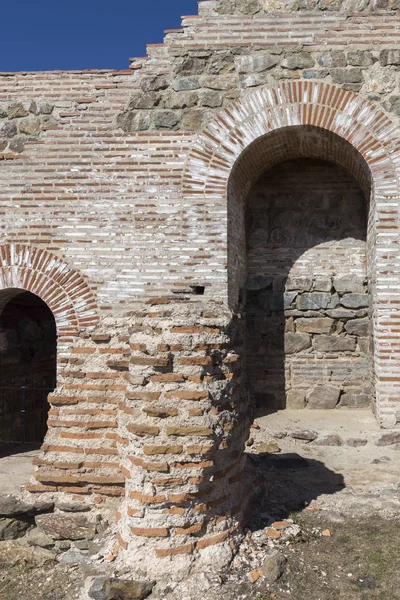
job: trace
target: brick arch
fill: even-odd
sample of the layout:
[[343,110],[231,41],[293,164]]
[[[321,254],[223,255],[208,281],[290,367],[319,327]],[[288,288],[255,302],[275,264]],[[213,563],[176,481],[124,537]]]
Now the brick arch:
[[[237,299],[238,279],[243,268],[243,236],[239,229],[241,216],[232,218],[228,213],[233,202],[238,208],[246,195],[246,186],[243,182],[247,173],[249,185],[269,166],[273,165],[274,158],[266,146],[275,132],[281,136],[272,150],[277,153],[276,162],[289,159],[291,155],[279,146],[290,131],[305,126],[322,131],[325,145],[318,158],[330,151],[332,135],[340,140],[337,153],[324,155],[327,159],[345,166],[357,179],[364,190],[370,192],[370,208],[367,245],[368,269],[372,299],[374,340],[374,368],[376,380],[376,415],[381,424],[389,427],[400,426],[400,349],[396,324],[400,322],[400,254],[398,250],[400,194],[399,176],[400,160],[400,138],[397,128],[384,111],[361,96],[334,85],[318,82],[292,81],[280,83],[272,89],[262,89],[246,94],[223,110],[199,133],[186,160],[182,181],[182,192],[186,203],[206,201],[227,206],[228,228],[238,240],[233,259],[228,261],[227,277],[232,263],[237,262],[236,288],[233,295]],[[234,309],[235,303],[229,299],[230,304]],[[297,153],[294,146],[292,157]]]
[[41,249],[20,244],[0,245],[0,291],[0,295],[9,300],[22,290],[31,292],[41,298],[50,308],[56,321],[58,336],[78,335],[79,330],[94,327],[98,321],[96,301],[93,293],[81,275],[61,259],[54,254]]
[[188,156],[183,174],[182,187],[184,197],[226,195],[229,178],[235,163],[242,153],[256,140],[278,129],[302,125],[309,125],[325,129],[336,134],[351,144],[365,160],[371,172],[375,195],[386,197],[398,193],[399,187],[397,167],[400,156],[399,152],[400,142],[395,125],[384,112],[363,97],[334,85],[318,82],[293,81],[281,83],[271,89],[261,89],[247,94],[220,112],[197,137]]

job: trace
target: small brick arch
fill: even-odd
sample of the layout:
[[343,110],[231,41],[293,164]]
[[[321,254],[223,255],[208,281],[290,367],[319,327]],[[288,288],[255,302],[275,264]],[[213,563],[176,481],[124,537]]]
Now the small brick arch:
[[21,290],[29,291],[38,296],[47,304],[53,313],[56,322],[58,337],[77,335],[80,330],[95,327],[98,322],[98,314],[96,302],[93,292],[80,274],[54,254],[41,249],[20,244],[0,245],[0,290],[4,290],[4,301],[9,300]]
[[[232,192],[231,179],[238,181],[236,167],[252,181],[263,172],[263,167],[271,166],[271,154],[261,142],[275,132],[307,126],[324,131],[329,148],[329,134],[338,137],[362,158],[361,162],[352,158],[346,149],[342,162],[340,153],[330,158],[348,168],[356,177],[363,188],[371,191],[367,249],[372,296],[375,346],[374,351],[374,364],[376,380],[376,415],[383,426],[400,425],[400,349],[396,325],[400,320],[400,254],[398,250],[400,194],[399,174],[400,162],[400,138],[397,128],[384,111],[361,96],[331,84],[306,81],[279,82],[273,89],[265,88],[250,92],[221,111],[198,135],[187,158],[182,178],[182,194],[185,202],[198,201],[202,198],[228,204],[228,191]],[[240,160],[247,153],[255,162],[244,167]],[[233,200],[238,204],[245,196],[245,184]],[[231,228],[232,223],[227,210],[227,217]],[[235,257],[239,261],[240,250]]]

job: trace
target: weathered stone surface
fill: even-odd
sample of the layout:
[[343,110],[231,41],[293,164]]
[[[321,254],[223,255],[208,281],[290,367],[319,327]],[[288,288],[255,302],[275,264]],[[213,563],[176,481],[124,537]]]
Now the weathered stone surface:
[[360,336],[367,336],[369,332],[369,327],[370,321],[367,317],[362,319],[357,319],[348,321],[345,326],[345,330],[350,334]]
[[191,108],[197,106],[199,99],[199,94],[195,91],[190,91],[186,92],[172,92],[168,97],[165,103],[165,106],[172,109],[176,109]]
[[126,111],[117,116],[117,127],[121,128],[123,131],[128,132],[143,131],[149,129],[150,125],[150,113],[142,111],[134,112]]
[[320,335],[314,339],[314,347],[317,352],[341,352],[354,351],[356,346],[356,339],[351,337],[347,337],[336,335]]
[[25,537],[25,540],[29,546],[36,546],[44,548],[50,548],[54,547],[55,543],[53,539],[38,528],[34,528],[29,531]]
[[193,90],[197,90],[201,87],[199,79],[196,77],[183,77],[174,80],[172,84],[173,89],[177,92]]
[[314,281],[313,288],[314,291],[323,292],[330,292],[332,287],[332,278],[328,277],[317,276]]
[[307,441],[312,441],[316,439],[318,437],[318,433],[312,430],[302,429],[304,430],[297,430],[293,431],[290,435],[295,439],[297,439]]
[[265,53],[267,54],[261,54],[249,55],[241,57],[239,63],[239,73],[258,73],[263,72],[270,69],[275,66],[279,63],[281,57],[276,54]]
[[175,71],[177,75],[187,76],[199,74],[203,73],[205,69],[205,59],[198,57],[188,56],[181,63],[176,66]]
[[332,82],[340,84],[344,84],[363,83],[363,73],[362,68],[352,67],[347,69],[343,68],[337,68],[333,69],[331,73],[332,77]]
[[347,57],[347,61],[349,65],[354,66],[367,67],[372,65],[377,61],[370,51],[357,50],[359,51],[348,52]]
[[398,432],[391,432],[383,434],[376,442],[377,447],[378,446],[387,446],[396,444],[400,443],[400,432],[396,431]]
[[[59,559],[60,565],[83,565],[90,564],[91,560],[88,554],[80,551],[76,549],[71,549],[64,553],[63,553]],[[117,596],[113,596],[113,600],[115,597],[120,598]]]
[[305,391],[301,390],[293,389],[287,392],[286,397],[286,403],[288,409],[302,409],[305,407],[306,403]]
[[25,108],[22,103],[14,103],[9,106],[7,113],[8,118],[11,119],[24,117],[28,115],[28,111]]
[[90,505],[83,502],[72,502],[60,501],[56,501],[55,507],[59,510],[65,512],[74,512],[72,513],[81,512],[85,512],[90,511],[91,507]]
[[5,138],[11,138],[16,135],[18,131],[17,126],[15,122],[12,122],[6,121],[2,126],[0,130],[0,135]]
[[264,442],[260,443],[257,447],[257,452],[258,454],[271,453],[278,453],[282,450],[281,449],[277,443],[273,441],[268,441],[270,442]]
[[331,301],[331,294],[327,293],[319,292],[313,292],[311,293],[305,293],[298,296],[296,304],[299,310],[317,310],[327,308]]
[[214,91],[207,91],[200,94],[199,98],[199,102],[200,106],[212,108],[216,108],[222,106],[223,102],[223,98],[220,92]]
[[321,385],[313,389],[309,394],[307,399],[308,401],[306,406],[310,409],[331,409],[335,408],[338,403],[340,394],[340,389],[332,386],[326,385]]
[[339,435],[335,434],[330,434],[322,438],[320,438],[314,442],[314,445],[323,446],[341,446],[345,445],[343,440]]
[[379,57],[380,63],[382,66],[395,65],[400,65],[400,49],[393,48],[391,49],[385,49],[381,51]]
[[139,109],[150,109],[156,106],[158,106],[161,100],[161,95],[155,92],[149,92],[145,94],[141,92],[135,92],[131,97],[128,106],[128,111]]
[[176,112],[171,110],[161,110],[155,112],[154,117],[154,126],[158,129],[176,129],[179,123],[180,119]]
[[361,308],[369,306],[369,298],[368,294],[353,293],[355,294],[346,294],[340,299],[340,304],[346,308]]
[[312,277],[289,276],[286,283],[286,290],[291,291],[310,291],[313,283]]
[[346,440],[346,445],[347,445],[351,447],[362,447],[368,444],[368,440],[364,438],[350,438]]
[[264,577],[269,584],[276,582],[282,575],[285,569],[287,561],[286,557],[282,555],[279,551],[272,551],[264,560],[261,569]]
[[298,69],[309,68],[314,66],[315,62],[309,53],[305,52],[300,52],[287,55],[282,62],[282,67],[289,69]]
[[6,540],[17,539],[24,536],[27,531],[32,525],[27,521],[14,518],[0,518],[0,540]]
[[344,308],[339,308],[335,309],[329,310],[326,311],[326,315],[333,319],[351,319],[357,317],[356,312],[354,312]]
[[250,15],[257,13],[260,9],[260,0],[219,0],[216,7],[216,11],[220,14],[234,14],[236,13]]
[[371,397],[367,395],[363,394],[358,394],[346,393],[341,396],[340,402],[340,406],[351,408],[368,408],[371,404]]
[[39,135],[41,127],[40,126],[40,120],[38,117],[30,116],[23,119],[19,122],[19,127],[20,133],[28,135]]
[[26,140],[25,137],[21,136],[17,136],[13,138],[12,138],[10,142],[9,143],[9,148],[12,152],[19,153],[23,152],[25,145]]
[[321,317],[322,318],[304,318],[296,319],[295,323],[296,331],[301,332],[319,334],[326,334],[332,332],[334,322],[333,319]]
[[352,276],[337,276],[333,278],[333,285],[336,291],[343,294],[346,293],[365,293],[364,278],[354,275]]
[[165,76],[161,75],[162,76],[153,76],[145,78],[141,83],[141,87],[144,92],[149,92],[163,90],[169,88],[169,83]]
[[285,310],[290,309],[298,294],[296,293],[298,292],[288,292],[283,295],[283,302],[284,306],[283,306]]
[[30,503],[26,503],[20,498],[11,494],[0,495],[0,517],[8,517],[16,515],[31,515],[52,510],[54,505],[52,501],[37,501]]
[[150,595],[155,584],[155,581],[149,581],[141,582],[132,580],[114,579],[108,579],[104,577],[99,577],[94,580],[89,591],[89,597],[95,600],[143,600]]
[[311,347],[311,336],[305,333],[293,333],[289,332],[285,334],[285,352],[288,354],[292,354],[300,352],[310,347]]
[[344,52],[340,51],[327,51],[322,53],[317,57],[317,61],[320,66],[325,67],[343,67],[347,66],[347,61]]
[[86,519],[86,517],[79,515],[75,516],[69,515],[65,515],[61,513],[55,513],[37,516],[35,519],[37,527],[53,539],[57,540],[62,539],[70,540],[89,539],[93,539],[96,532],[96,526]]
[[185,112],[182,118],[182,126],[185,131],[198,131],[202,127],[204,120],[204,111],[197,109],[193,110],[189,110]]

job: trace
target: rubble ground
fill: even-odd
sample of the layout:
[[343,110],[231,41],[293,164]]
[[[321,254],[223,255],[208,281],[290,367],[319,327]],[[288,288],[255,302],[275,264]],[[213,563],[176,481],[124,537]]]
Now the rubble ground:
[[[398,479],[400,450],[397,432],[380,430],[369,411],[336,410],[329,413],[317,411],[282,411],[273,415],[259,416],[252,428],[247,448],[248,472],[252,471],[262,483],[261,493],[253,507],[239,550],[228,569],[218,572],[200,571],[179,584],[166,582],[157,584],[149,598],[156,600],[280,600],[287,598],[298,600],[400,600],[400,499]],[[63,564],[62,556],[43,548],[26,546],[23,539],[0,541],[0,600],[86,600],[90,598],[114,600],[113,593],[104,592],[88,595],[93,578],[100,576],[130,578],[129,572],[116,572],[111,564],[107,566],[89,555],[76,553],[76,560]],[[118,591],[118,600],[131,600],[131,596]]]

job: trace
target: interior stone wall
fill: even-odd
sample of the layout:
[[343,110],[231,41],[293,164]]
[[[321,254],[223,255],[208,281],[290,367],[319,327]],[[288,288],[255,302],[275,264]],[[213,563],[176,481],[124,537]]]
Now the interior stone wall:
[[285,162],[265,173],[252,189],[248,197],[246,226],[247,234],[247,281],[246,285],[247,355],[247,370],[250,387],[261,409],[299,408],[368,407],[373,399],[371,345],[366,259],[367,200],[358,184],[346,170],[332,163],[315,159],[299,159]]

